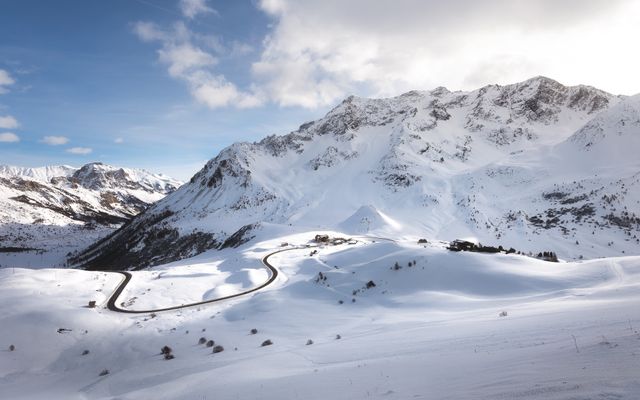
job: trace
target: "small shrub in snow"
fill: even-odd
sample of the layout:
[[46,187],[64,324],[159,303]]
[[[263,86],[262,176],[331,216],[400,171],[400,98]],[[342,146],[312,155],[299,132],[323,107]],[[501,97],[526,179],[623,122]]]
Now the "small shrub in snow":
[[89,354],[90,353],[89,350],[84,350],[81,355],[84,356]]
[[213,340],[210,340],[206,342],[206,347],[213,347],[215,343]]
[[343,300],[339,300],[338,303],[338,304],[342,304],[345,302]]
[[215,353],[219,353],[224,351],[224,350],[223,346],[219,345],[215,345],[217,346],[214,346],[212,352]]
[[251,329],[250,334],[254,335],[258,333],[258,330],[256,328],[252,328],[254,329]]
[[337,340],[341,339],[341,335],[339,334],[336,335],[336,340]]
[[422,238],[418,240],[418,244],[424,244],[428,243],[428,240],[427,240],[423,238]]
[[509,314],[505,311],[501,311],[499,314],[499,317],[505,317]]
[[206,343],[207,339],[205,337],[201,337],[198,341],[198,345],[199,344],[201,345]]
[[309,339],[306,343],[307,347],[309,345],[312,345],[314,343],[313,340]]
[[15,345],[11,344],[9,347],[9,351],[15,351]]
[[371,279],[370,281],[366,283],[366,288],[369,289],[370,289],[376,286],[376,285]]
[[172,353],[172,349],[168,346],[167,347],[166,345],[161,348],[161,354],[166,355],[166,354],[170,354]]
[[108,369],[104,369],[104,370],[100,372],[99,376],[105,376],[109,374],[109,370]]
[[394,270],[398,270],[402,268],[399,264],[400,263],[396,262],[395,263],[393,267]]
[[167,360],[171,360],[175,358],[175,356],[173,354],[169,353],[165,354],[164,355],[164,359]]
[[90,301],[89,300],[88,307],[91,308],[95,308],[96,306],[96,301],[92,301],[94,300]]
[[263,347],[272,345],[274,343],[269,339],[265,340],[261,345]]

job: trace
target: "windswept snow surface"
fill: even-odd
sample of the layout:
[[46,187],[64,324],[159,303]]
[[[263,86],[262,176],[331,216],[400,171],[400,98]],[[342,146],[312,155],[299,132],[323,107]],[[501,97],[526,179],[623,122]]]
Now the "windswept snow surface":
[[[15,351],[0,351],[0,392],[5,399],[351,399],[640,399],[640,257],[609,258],[581,262],[549,263],[523,256],[449,252],[440,241],[417,245],[417,238],[395,242],[371,237],[352,244],[295,249],[295,245],[306,245],[317,231],[265,240],[263,236],[241,250],[210,251],[193,258],[135,274],[121,300],[131,308],[166,305],[203,299],[259,284],[266,277],[259,260],[276,250],[293,249],[270,256],[269,261],[280,270],[277,281],[260,292],[220,303],[157,314],[128,315],[109,312],[102,306],[121,278],[118,274],[72,270],[0,269],[0,346],[6,349],[13,343]],[[197,341],[201,336],[225,347],[223,352],[215,354]],[[171,346],[176,359],[164,361],[159,353],[162,346]],[[99,302],[96,309],[84,307],[90,299]],[[269,338],[274,345],[260,347]],[[110,374],[98,376],[106,368]]]

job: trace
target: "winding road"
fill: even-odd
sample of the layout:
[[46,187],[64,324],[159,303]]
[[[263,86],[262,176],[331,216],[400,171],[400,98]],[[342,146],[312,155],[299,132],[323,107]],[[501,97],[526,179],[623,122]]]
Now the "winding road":
[[270,278],[257,287],[231,295],[209,300],[169,307],[145,310],[133,310],[122,308],[117,304],[118,299],[132,278],[131,272],[118,271],[114,273],[122,274],[124,278],[109,298],[106,305],[109,310],[116,312],[132,314],[138,314],[151,313],[176,310],[223,301],[233,298],[243,296],[262,289],[274,282],[278,275],[278,270],[267,260],[273,255],[287,251],[303,249],[316,246],[301,246],[283,249],[270,253],[263,257],[261,261],[265,268],[269,270],[270,274]]
[[[270,277],[262,284],[254,288],[230,295],[214,299],[197,302],[162,308],[143,310],[133,310],[119,307],[117,303],[118,299],[132,278],[132,273],[123,271],[116,271],[115,273],[121,274],[124,278],[109,298],[106,305],[107,309],[116,312],[132,314],[142,314],[176,310],[218,302],[246,295],[262,289],[266,287],[275,281],[278,275],[278,270],[269,262],[269,258],[277,254],[288,251],[306,249],[320,247],[320,245],[301,245],[293,247],[278,250],[270,253],[263,257],[261,261],[263,265],[270,273]],[[374,242],[378,240],[394,242],[396,240],[380,237],[367,236],[358,238],[371,240]],[[345,243],[350,242],[353,238],[345,239]],[[115,271],[108,271],[113,273]]]

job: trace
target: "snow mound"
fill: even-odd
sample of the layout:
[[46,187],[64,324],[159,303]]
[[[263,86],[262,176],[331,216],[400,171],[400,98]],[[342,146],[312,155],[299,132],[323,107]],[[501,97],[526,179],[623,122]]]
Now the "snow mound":
[[339,224],[339,229],[349,233],[356,233],[361,234],[384,230],[385,231],[389,230],[397,231],[401,230],[402,225],[390,217],[386,215],[371,205],[367,205],[365,206],[361,206],[356,212]]

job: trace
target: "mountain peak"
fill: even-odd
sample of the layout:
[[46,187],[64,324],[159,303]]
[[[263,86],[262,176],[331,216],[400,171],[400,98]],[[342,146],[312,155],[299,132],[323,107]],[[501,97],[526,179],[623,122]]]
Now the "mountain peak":
[[[413,229],[438,235],[442,230],[447,236],[438,239],[452,239],[452,235],[473,236],[492,241],[503,235],[513,238],[513,247],[522,242],[546,246],[567,240],[565,230],[542,235],[540,231],[561,224],[547,215],[568,214],[575,219],[564,221],[569,227],[583,222],[583,214],[595,212],[597,204],[587,202],[579,187],[566,189],[561,200],[577,205],[570,207],[558,202],[555,185],[563,184],[565,164],[557,175],[547,170],[553,160],[540,150],[562,143],[602,111],[619,102],[620,98],[587,86],[565,86],[547,77],[535,77],[526,81],[506,86],[493,85],[468,92],[452,92],[442,87],[429,91],[412,91],[396,97],[376,99],[349,96],[320,119],[302,124],[298,130],[282,136],[271,135],[256,143],[237,143],[223,150],[177,192],[166,197],[114,236],[113,241],[95,249],[83,263],[92,266],[92,256],[102,254],[121,254],[114,264],[136,260],[137,268],[151,263],[142,249],[137,255],[133,249],[142,248],[147,238],[164,231],[166,239],[157,245],[164,249],[153,261],[173,260],[181,254],[194,254],[219,245],[238,232],[250,236],[248,227],[266,223],[355,231]],[[499,194],[514,193],[518,201],[506,201]],[[525,155],[539,161],[534,168]],[[540,194],[553,193],[540,201]],[[571,191],[580,192],[575,198],[570,195]],[[539,238],[552,237],[549,243]]]

